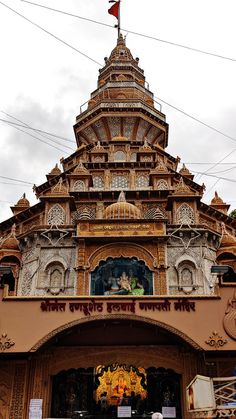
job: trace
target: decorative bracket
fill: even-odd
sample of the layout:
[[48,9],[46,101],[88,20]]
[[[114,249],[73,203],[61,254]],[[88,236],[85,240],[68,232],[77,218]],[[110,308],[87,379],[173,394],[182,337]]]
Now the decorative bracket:
[[206,342],[206,343],[212,347],[214,347],[214,349],[218,349],[223,346],[227,343],[227,339],[223,339],[218,333],[219,332],[213,331],[212,334]]
[[9,338],[8,338],[6,333],[2,333],[0,340],[0,352],[4,352],[4,351],[9,349],[16,344],[15,343],[14,341],[13,341]]

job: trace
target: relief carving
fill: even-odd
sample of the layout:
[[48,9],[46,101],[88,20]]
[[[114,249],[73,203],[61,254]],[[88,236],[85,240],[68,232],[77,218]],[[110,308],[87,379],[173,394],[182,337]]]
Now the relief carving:
[[0,340],[0,352],[3,352],[10,349],[11,347],[15,345],[15,342],[13,341],[9,338],[8,338],[6,333],[2,333]]
[[24,400],[26,381],[26,364],[21,363],[23,364],[17,364],[15,367],[14,383],[13,387],[11,404],[10,415],[9,419],[23,419]]
[[225,312],[225,315],[223,321],[223,325],[226,332],[232,339],[236,340],[236,293],[235,291],[233,298],[228,300],[227,308]]

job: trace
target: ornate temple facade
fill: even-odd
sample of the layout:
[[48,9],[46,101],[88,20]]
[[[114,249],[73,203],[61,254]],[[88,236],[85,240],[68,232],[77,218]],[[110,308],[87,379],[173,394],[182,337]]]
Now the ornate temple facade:
[[134,59],[121,34],[116,46],[99,71],[98,84],[87,104],[87,108],[77,116],[74,128],[77,145],[76,152],[60,161],[62,170],[56,165],[46,177],[46,182],[34,188],[38,203],[32,207],[24,195],[12,208],[13,216],[0,224],[0,419],[23,419],[29,417],[30,400],[42,399],[43,418],[71,418],[75,411],[85,410],[99,415],[101,396],[106,393],[109,414],[115,409],[124,393],[129,397],[134,391],[138,413],[154,411],[172,412],[173,418],[188,419],[185,394],[185,388],[196,374],[211,376],[232,376],[236,363],[236,295],[235,290],[236,272],[236,221],[227,214],[229,207],[216,193],[209,206],[203,203],[204,186],[196,183],[192,174],[184,164],[179,170],[180,158],[172,156],[165,151],[168,144],[168,126],[165,115],[156,108],[138,58]]

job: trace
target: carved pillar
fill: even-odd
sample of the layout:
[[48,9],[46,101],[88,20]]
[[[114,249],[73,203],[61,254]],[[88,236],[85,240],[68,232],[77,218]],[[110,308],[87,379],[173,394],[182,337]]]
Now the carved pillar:
[[130,172],[130,189],[135,189],[136,187],[136,177],[135,172],[136,171],[132,170]]
[[104,203],[102,202],[97,202],[96,211],[96,218],[99,219],[103,219],[104,207]]
[[167,270],[161,269],[159,271],[159,294],[161,295],[165,295],[167,294],[166,271]]
[[14,370],[14,366],[12,362],[8,363],[7,364],[6,360],[0,362],[0,411],[1,415],[0,417],[3,419],[8,419],[10,416],[12,385],[14,374],[13,375]]
[[77,268],[78,272],[77,283],[77,294],[80,295],[86,295],[84,272],[86,266],[85,255],[85,241],[81,239],[78,243],[78,253]]
[[104,189],[106,190],[110,190],[110,173],[107,169],[104,176]]
[[153,287],[154,285],[153,294],[155,295],[159,295],[160,293],[159,278],[159,276],[158,271],[154,271],[153,276]]
[[167,293],[167,288],[166,269],[166,252],[167,248],[166,243],[160,241],[157,245],[157,250],[158,270],[158,279],[157,294],[164,295],[168,294]]
[[12,397],[10,409],[10,414],[9,419],[24,419],[26,416],[24,411],[25,401],[25,397],[27,381],[27,367],[26,362],[23,362],[15,364],[14,379],[12,394]]

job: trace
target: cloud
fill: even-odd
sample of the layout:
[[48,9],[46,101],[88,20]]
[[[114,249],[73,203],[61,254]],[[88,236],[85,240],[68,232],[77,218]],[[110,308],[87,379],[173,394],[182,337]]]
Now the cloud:
[[[61,157],[65,157],[76,149],[75,143],[71,143],[49,136],[42,136],[37,133],[30,130],[24,130],[39,138],[41,141],[32,137],[11,127],[1,125],[1,129],[5,134],[0,160],[0,175],[26,181],[36,185],[45,182],[45,175],[59,162]],[[18,119],[36,128],[53,133],[55,133],[63,137],[73,140],[74,136],[71,121],[65,117],[64,112],[62,107],[55,108],[50,111],[43,109],[39,103],[33,102],[30,98],[22,97],[17,98],[17,104],[7,108],[6,112],[14,116]],[[11,182],[7,180],[0,179],[4,184],[0,184],[1,200],[15,202],[21,197],[24,191],[30,199],[31,203],[35,202],[34,194],[28,185],[6,185],[5,182]],[[12,215],[6,208],[6,203],[0,202],[1,213],[0,217],[2,220]],[[62,144],[54,144],[50,139],[58,142]],[[73,150],[67,150],[64,146],[69,146]],[[54,146],[66,151],[60,151],[54,148]],[[50,146],[40,141],[47,142],[53,146]],[[12,119],[4,115],[4,119]]]

